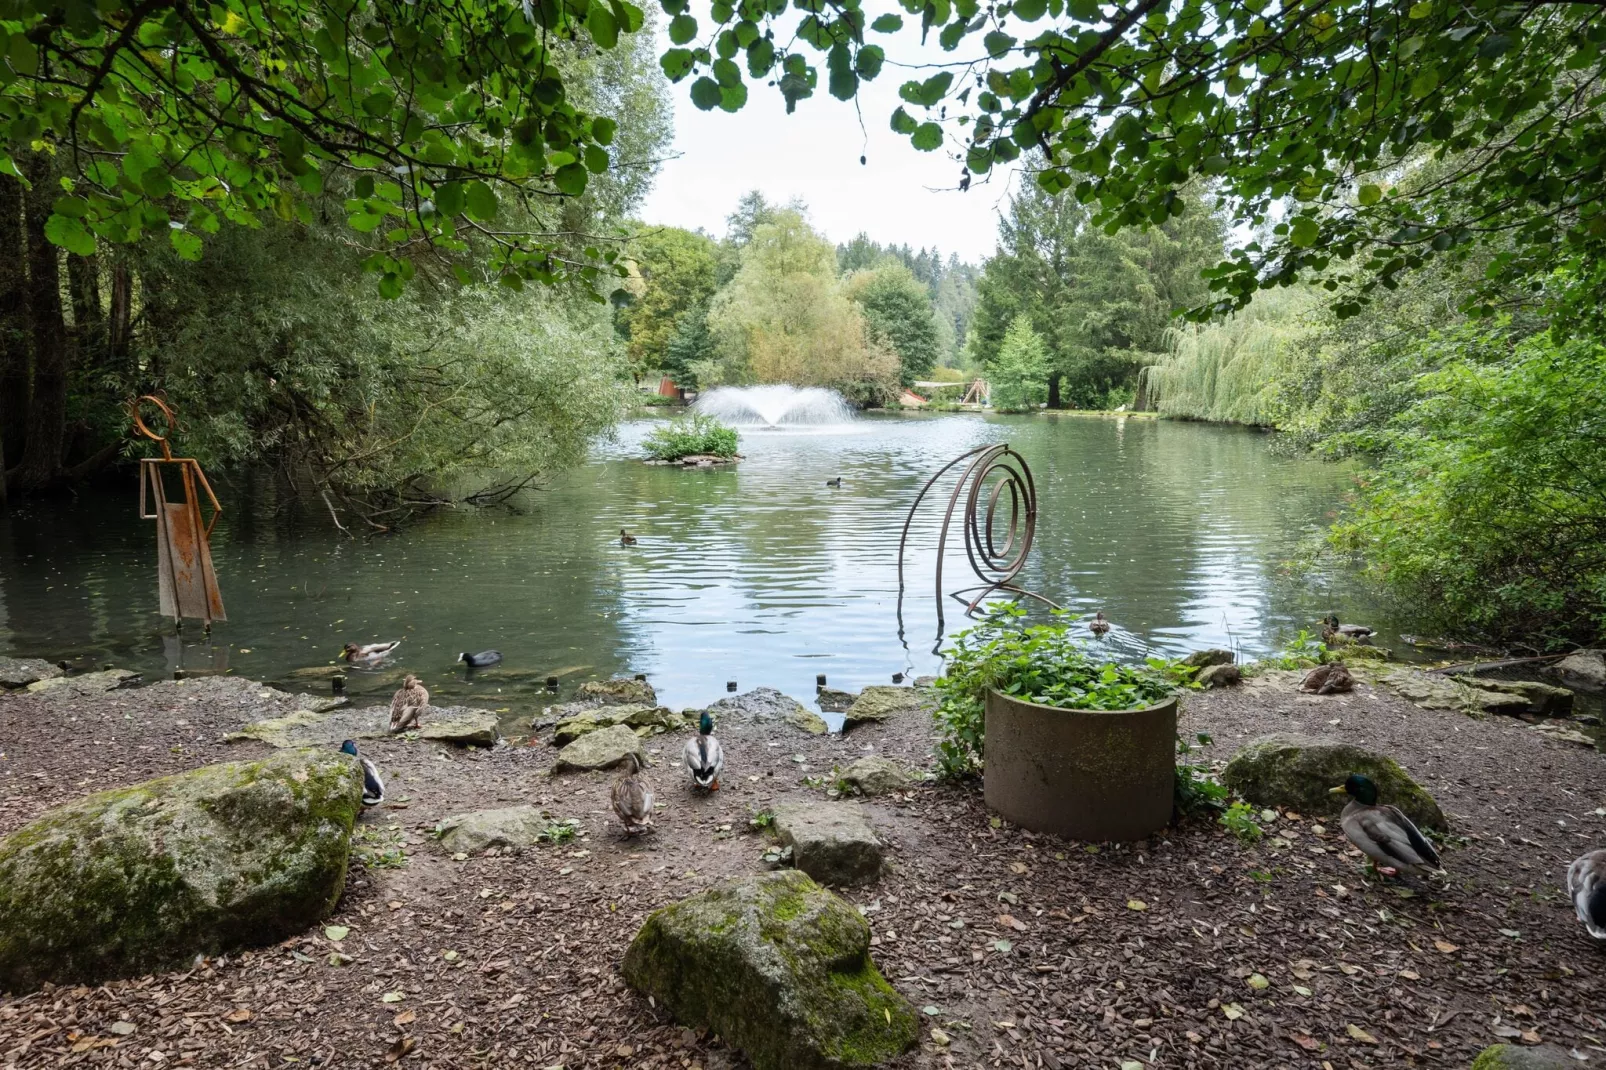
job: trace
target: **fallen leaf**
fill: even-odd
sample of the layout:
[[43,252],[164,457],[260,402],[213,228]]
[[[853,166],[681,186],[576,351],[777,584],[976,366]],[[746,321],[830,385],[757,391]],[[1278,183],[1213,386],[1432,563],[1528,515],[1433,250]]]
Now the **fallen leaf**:
[[1522,1035],[1522,1030],[1503,1023],[1492,1026],[1492,1032],[1497,1036],[1508,1039],[1520,1038]]
[[1521,934],[1520,931],[1511,929],[1502,928],[1498,931],[1503,935],[1513,939],[1519,938]]
[[137,1028],[133,1023],[126,1021],[116,1021],[109,1028],[110,1033],[120,1036],[128,1036],[134,1034]]
[[1141,900],[1133,899],[1129,899],[1126,905],[1128,909],[1135,911],[1143,911],[1148,909],[1147,904]]
[[1013,929],[1019,932],[1023,932],[1027,930],[1027,925],[1023,922],[1009,914],[1006,914],[997,916],[997,921],[1000,926]]
[[412,1051],[417,1045],[416,1039],[410,1036],[404,1036],[396,1041],[386,1053],[385,1059],[386,1063],[395,1063]]
[[935,1017],[942,1014],[942,1009],[934,1005],[927,1005],[922,1008],[922,1013],[928,1016]]
[[1121,1063],[1121,1070],[1144,1070],[1143,1063],[1133,1060],[1128,1060]]
[[1350,1037],[1363,1043],[1376,1044],[1377,1039],[1365,1030],[1353,1024],[1346,1024],[1346,1031]]
[[339,925],[326,926],[324,930],[325,937],[332,942],[339,942],[346,938],[350,931],[348,927]]
[[1026,873],[1028,868],[1024,863],[1014,862],[1010,864],[1009,868],[1012,873],[1018,875]]
[[1307,997],[1312,996],[1312,990],[1307,987],[1299,985],[1295,985],[1291,988],[1296,994]]
[[387,1003],[396,1003],[402,1001],[404,997],[403,993],[399,991],[392,991],[384,994],[380,997],[381,1001]]
[[1249,987],[1258,991],[1267,989],[1270,985],[1269,979],[1258,973],[1253,973],[1246,981]]
[[416,1019],[416,1014],[414,1010],[408,1009],[396,1015],[393,1020],[394,1026],[401,1027],[413,1023]]
[[1005,953],[1009,952],[1012,948],[1012,943],[1006,939],[999,939],[992,944],[997,951]]
[[620,1058],[630,1058],[634,1053],[634,1047],[629,1044],[620,1044],[615,1051],[615,1055]]
[[1348,963],[1340,963],[1339,967],[1342,972],[1349,976],[1354,976],[1360,972],[1360,968]]
[[1242,1007],[1236,1003],[1222,1004],[1221,1009],[1224,1015],[1230,1020],[1236,1020],[1242,1018],[1245,1012]]
[[450,962],[455,961],[459,958],[459,954],[454,950],[447,950],[442,953],[442,957],[445,961]]
[[1412,970],[1406,969],[1398,971],[1398,976],[1404,979],[1413,981],[1420,980],[1420,974]]
[[1001,819],[995,816],[991,818],[989,823],[991,828],[997,829],[1001,828],[1002,823]]
[[252,1012],[248,1009],[244,1007],[238,1007],[225,1016],[225,1020],[232,1023],[240,1023],[249,1020],[252,1016]]
[[331,951],[326,960],[329,966],[338,967],[346,965],[354,961],[353,957],[338,951]]
[[1293,1033],[1290,1037],[1294,1042],[1307,1051],[1315,1051],[1319,1050],[1322,1043],[1315,1038],[1310,1036],[1298,1033]]
[[933,1027],[929,1033],[933,1042],[940,1046],[946,1046],[950,1044],[951,1038],[949,1034],[937,1027]]
[[1443,954],[1452,954],[1459,950],[1458,946],[1441,939],[1434,939],[1434,947]]

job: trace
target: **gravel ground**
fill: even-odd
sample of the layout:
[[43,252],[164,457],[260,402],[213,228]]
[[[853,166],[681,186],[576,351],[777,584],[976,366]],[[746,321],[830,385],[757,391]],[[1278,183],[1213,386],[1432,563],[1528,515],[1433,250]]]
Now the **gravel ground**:
[[[1186,727],[1215,736],[1205,755],[1219,761],[1250,736],[1281,729],[1339,736],[1395,755],[1438,797],[1459,836],[1445,851],[1448,881],[1384,885],[1367,878],[1333,822],[1283,814],[1250,846],[1208,821],[1191,821],[1139,845],[1083,845],[993,825],[975,785],[928,785],[866,804],[887,843],[891,869],[877,886],[848,893],[868,913],[880,968],[924,1013],[921,1044],[896,1067],[1282,1067],[1466,1066],[1487,1043],[1543,1041],[1578,1050],[1580,1067],[1606,1066],[1606,949],[1589,942],[1560,889],[1567,861],[1606,838],[1606,757],[1595,751],[1546,739],[1519,722],[1424,711],[1364,683],[1351,695],[1309,698],[1277,675],[1236,690],[1189,697]],[[915,715],[834,738],[730,726],[723,791],[697,799],[675,769],[681,736],[651,740],[661,811],[656,834],[623,840],[607,808],[608,774],[549,777],[552,749],[540,744],[474,752],[390,739],[364,747],[386,773],[390,802],[362,819],[361,855],[406,854],[402,866],[354,863],[334,924],[350,931],[337,942],[319,930],[276,946],[200,963],[190,972],[0,998],[0,1066],[257,1067],[341,1065],[739,1067],[747,1064],[715,1038],[679,1028],[621,983],[616,964],[646,913],[725,876],[759,870],[764,841],[746,828],[749,815],[783,800],[822,795],[803,781],[869,752],[929,766],[930,725]],[[244,721],[291,711],[295,700],[242,680],[194,679],[80,699],[0,696],[0,834],[86,792],[267,750],[219,739]],[[442,816],[517,802],[533,802],[585,826],[579,840],[508,856],[451,860],[428,833]]]

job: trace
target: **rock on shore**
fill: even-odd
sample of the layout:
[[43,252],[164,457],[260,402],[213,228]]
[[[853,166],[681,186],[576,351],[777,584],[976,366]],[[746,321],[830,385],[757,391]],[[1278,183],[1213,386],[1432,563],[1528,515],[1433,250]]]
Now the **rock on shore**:
[[1419,827],[1445,831],[1449,825],[1437,802],[1393,759],[1341,740],[1276,733],[1254,739],[1231,758],[1222,776],[1223,783],[1251,803],[1261,806],[1289,808],[1308,816],[1338,814],[1347,800],[1329,793],[1330,788],[1343,784],[1350,772],[1366,775],[1377,784],[1381,802],[1399,807]]

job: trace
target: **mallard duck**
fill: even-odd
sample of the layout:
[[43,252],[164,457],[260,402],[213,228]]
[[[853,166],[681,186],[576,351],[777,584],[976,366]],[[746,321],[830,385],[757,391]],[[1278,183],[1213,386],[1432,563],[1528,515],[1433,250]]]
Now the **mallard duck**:
[[627,772],[616,781],[611,790],[611,801],[614,812],[619,817],[626,835],[630,835],[650,825],[653,806],[653,792],[642,773],[641,758],[633,751],[628,758]]
[[466,664],[472,668],[485,667],[497,664],[503,660],[503,656],[500,651],[489,650],[476,653],[462,652],[456,662]]
[[371,662],[380,660],[390,655],[399,645],[401,640],[366,644],[347,643],[343,647],[343,657],[348,662]]
[[1606,849],[1596,849],[1575,860],[1568,869],[1567,890],[1574,904],[1578,917],[1591,937],[1606,942]]
[[363,782],[361,801],[363,806],[370,807],[378,805],[384,801],[384,784],[374,763],[369,759],[359,755],[356,743],[348,739],[342,743],[341,752],[358,759],[362,772]]
[[713,735],[713,719],[705,710],[699,718],[699,735],[694,739],[688,740],[684,749],[684,764],[691,774],[696,787],[709,791],[717,791],[719,787],[718,778],[723,768],[724,758],[722,746]]
[[629,533],[626,528],[620,528],[620,543],[627,546],[637,544],[638,540],[637,537]]
[[1101,611],[1097,611],[1093,619],[1088,624],[1089,631],[1095,635],[1103,635],[1108,633],[1112,627],[1111,623],[1106,619]]
[[830,488],[841,488],[843,485],[843,480],[840,476],[826,481],[826,486]]
[[1352,624],[1340,624],[1338,616],[1334,614],[1330,614],[1322,620],[1322,633],[1324,640],[1329,640],[1334,636],[1339,636],[1353,640],[1366,639],[1374,634],[1374,629],[1364,626]]
[[1343,664],[1335,662],[1316,666],[1304,678],[1301,684],[1301,690],[1322,695],[1351,691],[1355,683],[1353,676]]
[[1378,804],[1377,785],[1365,775],[1350,773],[1344,784],[1330,789],[1330,794],[1351,796],[1342,813],[1340,821],[1347,839],[1366,855],[1378,872],[1392,877],[1402,871],[1410,873],[1426,873],[1441,869],[1438,852],[1404,813],[1395,806]]
[[418,725],[422,712],[429,704],[429,693],[415,675],[408,674],[405,678],[403,685],[393,696],[389,730],[393,733],[398,733]]

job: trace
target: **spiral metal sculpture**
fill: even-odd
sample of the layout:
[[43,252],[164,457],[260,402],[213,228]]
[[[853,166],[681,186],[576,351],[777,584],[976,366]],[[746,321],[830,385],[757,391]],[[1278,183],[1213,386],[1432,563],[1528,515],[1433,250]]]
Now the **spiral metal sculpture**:
[[[1013,583],[1026,562],[1035,534],[1037,506],[1035,483],[1025,458],[1004,442],[975,448],[947,463],[927,481],[909,509],[900,540],[898,562],[900,622],[904,578],[903,557],[913,519],[932,487],[949,471],[968,461],[950,496],[939,534],[935,578],[939,639],[944,625],[943,602],[943,565],[946,543],[961,497],[966,502],[961,522],[967,559],[981,584],[953,592],[953,597],[966,604],[966,616],[973,616],[983,601],[1000,590],[1018,597],[1030,597],[1058,609],[1057,603]],[[1008,525],[1000,534],[999,525],[1007,501]]]

